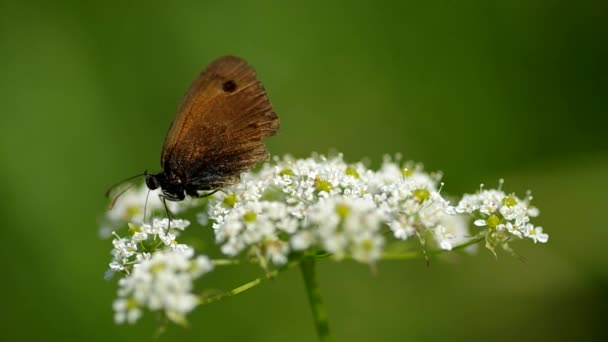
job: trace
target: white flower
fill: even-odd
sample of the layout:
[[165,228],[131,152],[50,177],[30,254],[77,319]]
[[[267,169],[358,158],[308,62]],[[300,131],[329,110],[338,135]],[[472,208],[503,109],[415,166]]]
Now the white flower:
[[384,242],[384,238],[380,235],[373,232],[368,231],[358,235],[354,236],[352,240],[353,240],[351,251],[353,259],[365,263],[372,263],[380,259],[381,259],[383,250]]
[[316,241],[314,234],[309,229],[304,231],[300,231],[293,235],[290,240],[290,243],[293,249],[299,251],[305,250],[311,247]]
[[389,225],[390,229],[394,232],[394,237],[398,239],[405,240],[414,235],[415,235],[416,230],[415,229],[412,225],[405,223],[401,222],[398,220],[393,220]]
[[[473,224],[492,230],[503,229],[514,236],[524,236],[516,227],[525,227],[534,211],[529,205],[529,198],[521,200],[500,190],[490,189],[471,195],[465,195],[455,208],[443,197],[438,188],[440,175],[425,174],[420,165],[401,166],[400,157],[386,157],[380,169],[376,171],[368,169],[361,163],[348,165],[340,155],[332,157],[318,156],[303,159],[275,158],[273,164],[266,164],[258,173],[245,173],[240,183],[228,188],[211,200],[207,218],[213,223],[216,239],[225,255],[235,256],[243,252],[253,252],[277,264],[284,264],[292,250],[301,251],[309,249],[328,252],[339,258],[361,251],[360,237],[371,231],[374,237],[380,226],[389,227],[395,239],[405,240],[419,232],[422,236],[427,231],[433,233],[441,248],[448,250],[465,241],[468,236],[461,227],[463,218],[453,218],[457,213],[478,216]],[[374,246],[383,246],[378,240],[371,238]],[[357,258],[368,262],[376,257],[361,258],[359,253]],[[347,214],[338,212],[348,207]]]
[[535,227],[531,224],[527,224],[529,225],[526,225],[525,235],[530,238],[536,243],[538,242],[542,243],[546,243],[547,242],[549,237],[547,233],[543,233],[543,228],[541,227]]
[[278,236],[283,233],[293,234],[297,228],[297,220],[291,216],[286,204],[280,202],[262,201],[243,201],[228,210],[217,211],[217,204],[213,205],[210,215],[216,221],[213,225],[218,243],[222,245],[222,252],[229,255],[236,255],[250,247],[257,248],[265,253],[265,257],[272,259],[275,264],[281,264],[286,262],[289,251],[289,245],[280,241]]
[[504,229],[505,229],[510,233],[515,236],[519,238],[521,238],[523,233],[521,227],[511,222],[506,222],[508,223],[504,224]]
[[509,235],[502,233],[498,234],[495,232],[505,232],[518,238],[527,237],[531,239],[535,242],[545,242],[549,239],[547,234],[542,233],[542,228],[536,227],[530,223],[531,217],[536,217],[539,213],[538,209],[529,205],[531,198],[528,194],[527,198],[521,199],[514,195],[507,195],[501,190],[481,190],[476,194],[463,196],[463,198],[456,207],[456,212],[469,214],[482,217],[474,220],[474,225],[480,227],[488,227],[490,233],[486,242],[488,247],[493,250],[494,246],[500,245],[505,246]]
[[528,211],[527,212],[528,216],[534,218],[534,217],[538,217],[540,213],[539,209],[535,207],[528,207]]
[[[405,240],[415,235],[422,241],[432,236],[439,249],[451,250],[472,240],[466,227],[469,221],[477,227],[475,239],[485,238],[486,246],[493,251],[496,245],[508,250],[508,242],[514,238],[527,238],[540,243],[548,242],[548,235],[530,221],[540,213],[530,203],[532,198],[528,195],[522,199],[498,189],[482,189],[474,194],[465,194],[455,207],[442,194],[441,175],[425,173],[421,165],[403,164],[399,157],[386,157],[378,170],[369,169],[362,163],[346,164],[341,155],[330,157],[315,155],[309,158],[295,159],[291,157],[277,158],[261,167],[259,171],[242,173],[240,182],[225,188],[206,199],[167,203],[172,213],[192,207],[198,209],[197,220],[203,227],[211,223],[216,243],[222,252],[230,257],[245,255],[257,257],[261,265],[284,265],[302,255],[329,253],[334,259],[347,258],[372,265],[383,258],[385,246],[397,240]],[[180,323],[185,322],[185,315],[196,307],[199,301],[193,293],[193,281],[213,269],[213,263],[204,255],[197,256],[193,246],[179,242],[180,235],[190,224],[188,220],[154,218],[143,223],[143,212],[148,189],[144,186],[126,192],[107,215],[105,228],[128,224],[129,230],[125,237],[114,233],[112,256],[109,273],[119,272],[124,276],[119,281],[118,297],[114,303],[115,320],[119,323],[137,321],[144,310],[163,311],[170,320]],[[149,195],[146,218],[165,210],[156,190]]]
[[180,323],[181,319],[197,305],[199,301],[197,296],[191,293],[193,280],[208,272],[212,269],[212,265],[206,256],[200,256],[193,260],[193,253],[176,250],[164,250],[153,253],[149,259],[144,260],[133,268],[133,272],[119,281],[118,298],[114,303],[115,319],[117,323],[127,322],[132,323],[140,317],[142,307],[153,311],[163,310],[170,319],[176,320]]
[[276,265],[281,265],[287,263],[288,260],[287,255],[289,251],[289,244],[278,239],[270,241],[267,241],[264,245],[267,258],[272,261]]
[[386,220],[371,198],[359,198],[337,197],[321,201],[308,210],[307,230],[313,235],[317,237],[313,240],[320,241],[322,250],[332,253],[339,258],[349,253],[356,260],[368,263],[376,261],[381,257],[384,238],[379,232],[382,222]]
[[121,237],[114,233],[115,238],[112,242],[114,247],[111,253],[113,258],[109,266],[112,271],[123,271],[128,273],[132,266],[138,262],[149,259],[149,251],[141,250],[139,246],[146,244],[151,245],[147,248],[161,248],[158,244],[159,240],[165,246],[183,250],[185,246],[180,246],[175,240],[178,235],[178,232],[184,230],[190,223],[189,221],[180,219],[171,221],[171,229],[168,228],[169,219],[155,219],[150,223],[145,223],[140,225],[128,223],[130,237]]
[[487,220],[482,219],[478,219],[474,221],[474,225],[479,227],[483,227],[487,225]]
[[441,249],[448,250],[452,250],[453,247],[467,242],[470,238],[467,226],[467,218],[463,215],[448,215],[450,216],[445,216],[435,230],[435,237]]
[[122,298],[114,301],[113,306],[115,313],[114,319],[116,323],[122,323],[126,322],[132,324],[136,322],[141,316],[142,312],[136,300],[132,298]]
[[120,259],[129,258],[137,252],[137,246],[136,241],[126,238],[122,238],[118,237],[112,241],[114,248],[112,251],[112,253],[116,259]]

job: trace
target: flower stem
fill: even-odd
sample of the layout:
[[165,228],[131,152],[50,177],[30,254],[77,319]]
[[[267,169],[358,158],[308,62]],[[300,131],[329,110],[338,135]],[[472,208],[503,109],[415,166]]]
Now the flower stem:
[[316,259],[307,256],[300,261],[300,267],[305,284],[306,289],[310,306],[312,310],[313,318],[318,336],[320,342],[330,342],[332,339],[329,328],[328,316],[321,298],[320,290],[316,276],[315,265]]
[[[256,278],[248,282],[230,290],[209,296],[205,296],[201,295],[199,299],[199,305],[205,305],[225,299],[225,298],[234,296],[244,292],[259,285],[264,281],[273,279],[280,273],[295,266],[299,262],[293,261],[279,269],[271,270],[267,272],[264,276]],[[234,265],[238,265],[242,263],[238,260],[222,259],[213,260],[215,266]]]
[[[425,257],[425,252],[415,251],[405,251],[407,252],[393,253],[384,253],[381,260],[406,260],[418,258]],[[427,256],[433,255],[437,255],[464,249],[469,246],[474,245],[482,241],[486,238],[482,236],[480,237],[476,237],[466,242],[459,245],[454,246],[451,250],[442,250],[444,249],[436,250],[431,250],[426,252]]]
[[275,277],[279,272],[275,270],[270,272],[264,277],[260,277],[246,283],[228,291],[217,294],[206,298],[200,299],[200,305],[206,305],[223,299],[227,297],[231,297],[239,294],[259,285],[264,281]]

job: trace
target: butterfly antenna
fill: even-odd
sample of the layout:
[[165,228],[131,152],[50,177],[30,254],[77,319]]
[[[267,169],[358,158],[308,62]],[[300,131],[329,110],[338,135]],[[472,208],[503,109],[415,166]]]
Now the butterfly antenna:
[[130,177],[122,180],[121,181],[114,184],[110,187],[109,187],[105,193],[105,197],[109,197],[111,192],[117,187],[123,184],[139,177],[147,175],[145,171],[144,173],[133,176]]
[[107,209],[112,209],[114,206],[119,197],[131,188],[132,188],[134,184],[130,184],[130,185],[115,196],[113,198],[109,205],[109,208]]
[[[105,196],[106,198],[110,197],[111,192],[118,187],[123,184],[131,181],[139,177],[147,175],[145,171],[144,173],[133,176],[123,180],[113,185],[106,191]],[[118,198],[122,195],[134,185],[133,183],[128,186],[128,187],[121,191],[115,196],[112,199],[109,205],[109,209],[113,208]]]

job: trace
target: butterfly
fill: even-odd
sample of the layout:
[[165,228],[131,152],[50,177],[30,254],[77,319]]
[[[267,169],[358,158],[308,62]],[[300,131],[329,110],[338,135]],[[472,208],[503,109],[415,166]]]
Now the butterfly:
[[189,196],[198,198],[207,196],[227,186],[238,182],[241,174],[261,161],[267,160],[269,155],[263,141],[264,138],[274,135],[280,127],[278,116],[274,111],[263,86],[257,78],[255,71],[244,59],[233,56],[223,56],[210,63],[207,67],[193,82],[187,92],[168,131],[161,152],[161,172],[154,174],[144,173],[146,186],[151,190],[162,189],[161,200],[180,201]]

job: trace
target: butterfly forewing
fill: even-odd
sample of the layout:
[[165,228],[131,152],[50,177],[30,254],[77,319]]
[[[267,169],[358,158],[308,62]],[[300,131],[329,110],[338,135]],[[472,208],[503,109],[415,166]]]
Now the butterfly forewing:
[[255,70],[242,59],[231,56],[225,56],[211,63],[193,83],[190,87],[169,130],[162,150],[161,165],[167,177],[174,178],[193,184],[200,183],[212,189],[221,187],[235,181],[241,173],[251,167],[256,163],[267,158],[267,153],[262,138],[275,134],[279,127],[278,117],[273,111],[263,86],[256,78]]

